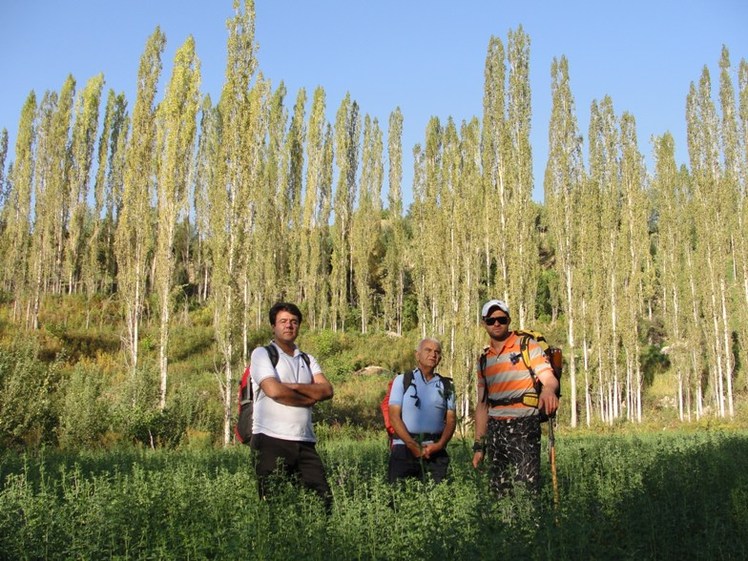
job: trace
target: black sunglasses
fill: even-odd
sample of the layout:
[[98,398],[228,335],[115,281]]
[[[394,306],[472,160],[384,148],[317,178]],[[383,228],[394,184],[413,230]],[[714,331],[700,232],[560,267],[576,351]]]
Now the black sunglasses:
[[502,325],[505,325],[509,323],[509,317],[503,316],[499,316],[501,317],[488,317],[484,319],[485,323],[489,326],[493,326],[497,322]]

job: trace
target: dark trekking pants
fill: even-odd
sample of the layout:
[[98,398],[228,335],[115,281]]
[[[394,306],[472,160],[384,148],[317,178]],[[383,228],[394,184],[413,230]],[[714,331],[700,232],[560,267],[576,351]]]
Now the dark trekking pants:
[[500,496],[507,494],[517,483],[525,484],[531,492],[538,493],[540,489],[540,440],[541,434],[539,417],[534,415],[512,419],[497,419],[489,417],[487,430],[486,453],[486,460],[489,464],[490,482],[492,490]]
[[434,482],[438,483],[446,479],[450,459],[446,450],[441,450],[431,455],[430,459],[422,458],[415,458],[403,443],[392,446],[389,460],[388,469],[388,479],[389,483],[393,483],[398,480],[411,477],[420,479],[425,482],[429,476]]
[[332,504],[332,496],[321,459],[316,451],[315,443],[310,442],[292,441],[275,438],[259,433],[253,435],[251,441],[251,447],[256,453],[255,466],[258,483],[258,492],[261,499],[265,499],[271,494],[272,488],[270,484],[272,477],[280,474],[298,476],[304,486],[314,491],[324,502],[327,511],[330,512]]

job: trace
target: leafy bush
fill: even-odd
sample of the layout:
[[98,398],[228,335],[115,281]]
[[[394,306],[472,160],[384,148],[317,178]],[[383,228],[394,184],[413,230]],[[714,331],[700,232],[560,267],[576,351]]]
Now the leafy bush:
[[58,359],[48,364],[39,359],[39,346],[33,338],[20,338],[15,341],[10,350],[0,350],[0,444],[7,446],[34,445],[55,440],[54,430],[57,420],[53,407],[56,385],[62,360]]
[[65,389],[65,396],[60,417],[59,442],[63,448],[83,448],[97,445],[101,443],[101,439],[111,424],[111,403],[107,401],[103,393],[105,380],[101,372],[93,366],[79,363],[75,368]]
[[369,366],[375,366],[391,372],[396,372],[411,368],[414,364],[414,352],[419,336],[416,332],[411,332],[401,337],[389,335],[381,332],[366,334],[347,332],[320,331],[315,333],[307,332],[300,339],[299,346],[317,358],[327,376],[333,379],[340,380]]
[[126,374],[125,382],[116,391],[117,398],[114,414],[114,427],[126,440],[152,447],[161,442],[161,436],[166,428],[162,413],[159,408],[159,398],[158,394],[159,382],[155,371],[147,366]]

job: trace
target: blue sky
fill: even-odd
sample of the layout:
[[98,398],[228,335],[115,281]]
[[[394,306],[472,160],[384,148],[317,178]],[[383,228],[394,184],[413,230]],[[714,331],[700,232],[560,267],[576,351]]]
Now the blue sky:
[[[256,22],[259,68],[275,85],[284,80],[289,93],[287,105],[292,107],[298,88],[305,87],[309,98],[319,84],[326,90],[330,121],[347,91],[386,130],[389,113],[398,106],[404,114],[404,198],[411,202],[412,147],[423,140],[426,124],[431,116],[459,121],[481,116],[484,60],[491,35],[506,41],[508,31],[522,25],[531,40],[532,142],[536,200],[542,200],[542,182],[547,152],[547,129],[550,112],[550,68],[553,57],[567,56],[580,131],[586,137],[590,103],[610,94],[617,114],[627,110],[636,117],[639,146],[651,170],[651,137],[669,131],[675,136],[677,161],[686,163],[685,128],[685,99],[691,82],[698,82],[704,65],[711,71],[715,97],[722,44],[729,48],[735,84],[740,60],[748,57],[748,3],[743,0],[680,1],[634,0],[626,2],[584,1],[458,1],[256,0]],[[174,53],[190,34],[194,36],[202,67],[202,91],[217,100],[225,77],[226,21],[232,14],[232,0],[0,0],[0,127],[9,130],[11,159],[21,107],[32,89],[40,99],[45,90],[59,90],[68,74],[73,74],[80,92],[89,78],[103,71],[106,90],[124,91],[132,108],[139,60],[148,37],[158,24],[167,37],[162,84],[170,76]]]

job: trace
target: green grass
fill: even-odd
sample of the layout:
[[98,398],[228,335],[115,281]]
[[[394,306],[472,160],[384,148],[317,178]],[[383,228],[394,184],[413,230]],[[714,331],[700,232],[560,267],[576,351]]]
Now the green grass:
[[220,450],[146,450],[122,449],[106,452],[64,453],[47,449],[25,454],[6,452],[0,458],[0,559],[370,559],[742,559],[748,557],[748,433],[744,431],[711,431],[594,435],[558,435],[556,447],[560,501],[557,510],[553,506],[551,481],[544,448],[544,486],[538,501],[523,495],[497,500],[488,493],[484,474],[469,467],[469,442],[452,442],[452,480],[438,487],[412,482],[400,489],[385,484],[387,452],[384,436],[342,431],[322,435],[319,450],[326,463],[336,503],[328,518],[316,498],[287,485],[273,502],[259,502],[248,449],[238,446]]

